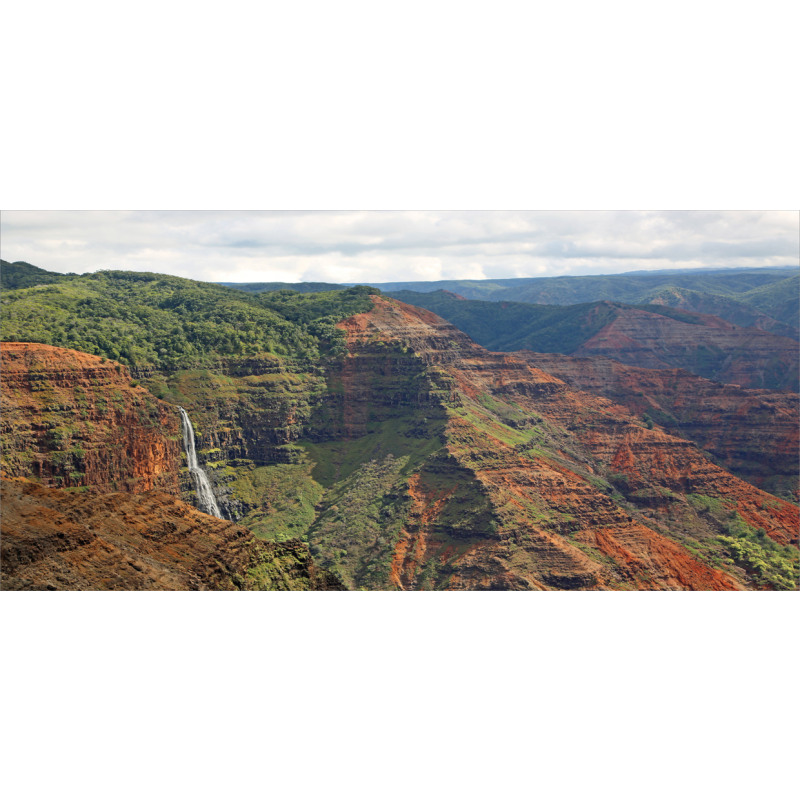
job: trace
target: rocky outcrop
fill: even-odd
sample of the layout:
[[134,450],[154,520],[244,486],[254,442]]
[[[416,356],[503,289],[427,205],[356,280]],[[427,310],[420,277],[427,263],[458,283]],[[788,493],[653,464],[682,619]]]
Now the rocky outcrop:
[[180,422],[174,408],[158,400],[132,380],[126,368],[114,362],[81,352],[39,344],[12,342],[0,346],[2,357],[2,474],[6,477],[33,477],[46,485],[71,488],[91,486],[106,490],[146,491],[156,487],[177,494],[179,469],[181,463]]
[[530,364],[566,382],[572,388],[611,399],[643,421],[650,420],[672,435],[693,441],[729,471],[751,483],[779,496],[798,499],[798,454],[800,450],[800,397],[793,393],[754,389],[710,381],[678,369],[653,370],[634,367],[603,357],[581,358],[524,351],[516,354]]
[[[338,327],[346,333],[348,352],[344,358],[329,365],[326,374],[328,392],[317,408],[307,434],[314,440],[353,439],[379,429],[387,420],[403,417],[416,417],[422,435],[428,435],[427,422],[444,418],[442,402],[453,391],[451,378],[435,368],[458,359],[459,348],[472,346],[468,337],[450,325],[440,331],[432,322],[442,322],[432,314],[418,308],[413,315],[399,305],[385,304],[379,311],[359,314],[343,321]],[[414,428],[413,418],[407,421]]]
[[249,531],[224,520],[214,519],[174,497],[158,490],[135,495],[121,492],[103,493],[92,490],[77,492],[49,488],[24,480],[3,480],[2,485],[3,521],[0,586],[4,590],[337,590],[344,588],[336,578],[315,566],[305,545],[297,541],[284,543],[266,542],[256,539]]

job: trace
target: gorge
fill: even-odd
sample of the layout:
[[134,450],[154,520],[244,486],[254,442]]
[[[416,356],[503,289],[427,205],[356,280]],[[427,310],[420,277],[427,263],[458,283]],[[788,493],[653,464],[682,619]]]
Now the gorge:
[[[579,359],[526,352],[489,352],[437,315],[363,287],[309,294],[281,291],[258,295],[165,276],[134,273],[99,273],[3,293],[3,508],[14,527],[3,543],[3,582],[16,589],[115,583],[111,566],[82,574],[75,547],[52,551],[45,545],[59,528],[87,548],[97,535],[106,543],[174,575],[177,542],[223,572],[212,580],[206,566],[171,582],[174,588],[516,589],[793,589],[797,583],[797,397],[794,393],[726,385],[673,370],[635,368],[602,357]],[[82,515],[97,521],[99,508],[120,508],[113,527],[80,528]],[[158,555],[147,536],[165,537],[164,520],[175,527]],[[136,579],[110,550],[107,563]],[[242,542],[248,557],[227,555],[234,542]],[[300,577],[288,577],[283,566],[304,564]]]

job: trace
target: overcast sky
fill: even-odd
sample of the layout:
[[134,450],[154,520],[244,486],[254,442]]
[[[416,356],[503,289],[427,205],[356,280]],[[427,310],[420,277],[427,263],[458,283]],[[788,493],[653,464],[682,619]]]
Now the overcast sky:
[[105,268],[160,272],[207,281],[315,281],[371,283],[394,281],[594,274],[635,270],[719,266],[769,266],[797,264],[800,246],[798,212],[576,212],[436,212],[432,211],[296,212],[112,212],[81,212],[5,211],[0,218],[0,254],[7,261],[25,261],[49,270],[81,273]]

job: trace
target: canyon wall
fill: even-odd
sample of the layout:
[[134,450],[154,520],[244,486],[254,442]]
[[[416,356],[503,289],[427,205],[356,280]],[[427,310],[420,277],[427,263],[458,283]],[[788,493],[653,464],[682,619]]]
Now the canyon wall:
[[679,369],[654,370],[635,367],[602,357],[582,358],[522,351],[516,355],[542,370],[563,380],[573,388],[610,399],[623,406],[636,417],[658,425],[673,435],[692,440],[728,470],[759,487],[790,500],[798,500],[798,454],[800,450],[800,397],[796,393],[744,388],[736,385],[713,382]]
[[[349,355],[334,376],[346,375],[337,404],[345,421],[343,432],[354,439],[350,452],[371,435],[370,418],[385,427],[405,414],[408,420],[393,452],[373,446],[362,461],[331,477],[308,535],[313,553],[350,583],[401,588],[655,588],[728,589],[764,585],[751,567],[725,550],[724,537],[738,524],[745,533],[762,536],[791,561],[798,523],[797,507],[758,490],[709,461],[694,444],[653,428],[612,400],[573,390],[564,382],[513,355],[488,353],[434,314],[376,296],[373,310],[340,323],[348,338]],[[396,367],[402,353],[404,373],[417,378],[407,383],[407,394],[395,391],[394,417],[389,415],[380,395],[382,376]],[[426,420],[429,449],[414,445],[412,417]],[[416,415],[408,401],[414,396],[422,400]]]
[[621,308],[613,321],[569,354],[576,357],[606,357],[634,366],[653,369],[682,368],[707,379],[746,387],[798,391],[800,346],[797,341],[754,328],[741,328],[713,316],[683,312],[690,323],[635,308]]
[[40,344],[9,342],[1,346],[0,379],[2,383],[2,474],[6,477],[33,477],[46,485],[70,488],[92,486],[105,490],[145,491],[156,487],[177,494],[182,460],[179,417],[173,407],[158,400],[133,380],[125,367],[94,355]]

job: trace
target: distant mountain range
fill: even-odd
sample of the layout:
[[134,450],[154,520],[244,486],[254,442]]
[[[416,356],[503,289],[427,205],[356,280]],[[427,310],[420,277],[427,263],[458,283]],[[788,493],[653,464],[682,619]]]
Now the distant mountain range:
[[[715,316],[742,327],[754,327],[783,336],[797,338],[800,327],[800,268],[788,266],[779,268],[672,270],[593,276],[561,276],[557,277],[376,283],[369,284],[385,293],[409,292],[424,293],[447,291],[469,300],[527,303],[542,305],[572,305],[603,300],[632,305],[662,305]],[[333,284],[225,283],[224,285],[250,292],[259,292],[289,289],[302,292],[323,291],[344,287]]]
[[[800,326],[800,267],[748,268],[640,271],[609,275],[414,282],[380,282],[368,284],[386,293],[411,291],[421,293],[448,291],[465,299],[554,305],[572,305],[603,300],[632,305],[662,305],[719,317],[741,327],[755,327],[783,336],[798,338]],[[9,263],[3,260],[0,264],[0,288],[12,289],[57,282],[80,276],[50,272],[24,262]],[[285,290],[307,293],[325,292],[354,285],[322,282],[219,282],[224,286],[251,293],[271,292]]]

